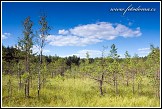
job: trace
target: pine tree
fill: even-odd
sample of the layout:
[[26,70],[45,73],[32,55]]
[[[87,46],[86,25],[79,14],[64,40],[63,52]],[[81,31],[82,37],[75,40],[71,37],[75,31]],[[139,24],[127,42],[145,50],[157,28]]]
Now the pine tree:
[[111,73],[113,74],[113,78],[115,90],[116,96],[118,93],[118,79],[117,81],[118,77],[118,73],[120,72],[119,69],[120,71],[120,66],[118,60],[117,60],[119,56],[117,53],[117,49],[115,45],[116,44],[113,44],[111,45],[110,56],[113,60],[113,61],[111,65]]
[[126,83],[127,87],[129,84],[129,79],[130,65],[131,57],[128,52],[127,50],[125,53],[125,69]]

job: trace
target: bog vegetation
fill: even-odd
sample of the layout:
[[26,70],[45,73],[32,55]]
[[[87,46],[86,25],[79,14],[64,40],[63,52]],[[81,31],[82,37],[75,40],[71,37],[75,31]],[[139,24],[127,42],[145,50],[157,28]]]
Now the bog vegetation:
[[[160,48],[150,45],[151,52],[145,57],[140,57],[136,54],[132,57],[127,50],[125,53],[125,58],[120,58],[117,52],[118,50],[115,44],[103,48],[101,57],[97,58],[92,58],[87,51],[86,58],[81,58],[74,55],[64,58],[57,56],[45,56],[42,54],[44,46],[45,46],[46,38],[49,34],[51,28],[48,24],[46,15],[41,15],[39,22],[40,27],[38,31],[33,33],[33,23],[28,16],[23,22],[23,37],[18,39],[18,44],[13,47],[8,47],[2,46],[2,107],[28,107],[33,106],[40,107],[53,107],[57,106],[66,107],[70,106],[81,107],[79,106],[87,107],[85,106],[94,107],[118,107],[122,106],[127,107],[127,106],[132,107],[141,106],[150,107],[160,107]],[[37,54],[34,54],[31,49],[36,42],[40,50]],[[109,51],[109,55],[106,54],[106,51]]]

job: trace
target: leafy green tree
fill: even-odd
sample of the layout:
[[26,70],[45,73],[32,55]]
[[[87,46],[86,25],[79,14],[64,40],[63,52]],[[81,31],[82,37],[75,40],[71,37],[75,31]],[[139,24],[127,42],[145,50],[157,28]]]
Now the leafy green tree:
[[64,59],[62,58],[61,58],[57,60],[57,65],[56,63],[57,69],[57,71],[60,76],[64,77],[64,75],[66,68],[66,64]]
[[144,61],[141,59],[138,60],[137,68],[138,68],[136,76],[137,87],[138,93],[139,95],[142,91],[142,84],[144,76],[145,69],[146,69]]
[[90,56],[88,52],[86,54],[86,60],[83,66],[83,72],[84,72],[83,74],[87,76],[87,77],[96,81],[99,83],[99,87],[100,95],[103,96],[104,94],[103,87],[103,83],[108,81],[106,81],[106,76],[105,76],[107,72],[107,64],[105,60],[105,56],[103,55],[105,55],[105,51],[107,48],[108,47],[103,47],[102,53],[102,57],[101,60],[97,60],[94,62],[90,64],[89,59]]
[[125,65],[124,64],[125,68],[125,71],[126,75],[125,73],[126,79],[126,85],[128,86],[129,85],[129,81],[130,75],[129,76],[130,69],[130,65],[131,57],[128,52],[127,50],[125,53],[125,63],[124,61]]
[[113,60],[112,65],[111,63],[110,71],[113,75],[114,86],[115,88],[115,93],[118,94],[118,76],[120,72],[120,65],[117,59],[118,59],[119,55],[117,53],[117,49],[115,45],[116,44],[113,44],[111,45],[110,56]]
[[149,68],[147,71],[149,72],[148,75],[149,79],[150,77],[150,82],[152,85],[155,91],[155,93],[156,97],[160,97],[160,49],[158,47],[154,47],[154,45],[150,45],[151,52],[149,53],[147,61]]
[[25,69],[23,65],[23,60],[24,58],[23,57],[25,52],[21,51],[19,46],[17,45],[15,45],[15,49],[16,49],[15,53],[16,61],[17,66],[15,66],[18,78],[19,78],[19,83],[18,84],[19,88],[17,89],[21,90],[22,86],[22,78],[21,77],[23,73],[24,68]]
[[132,84],[132,91],[134,95],[135,93],[135,81],[137,76],[136,76],[138,72],[138,66],[139,62],[138,64],[139,60],[139,56],[136,54],[134,54],[133,58],[131,60],[131,70]]
[[48,66],[49,70],[48,72],[52,73],[51,74],[51,78],[53,78],[56,73],[55,74],[56,65],[56,61],[51,62]]
[[38,73],[38,99],[40,95],[41,79],[40,80],[41,73],[42,63],[42,59],[43,47],[44,49],[46,39],[49,34],[49,32],[51,29],[51,28],[48,24],[47,20],[47,16],[44,14],[40,16],[39,25],[40,23],[40,30],[39,28],[40,37],[38,34],[38,42],[40,50],[40,69]]
[[112,43],[110,53],[110,58],[111,56],[114,60],[118,58],[119,56],[117,53],[117,49],[114,43],[113,45]]
[[30,55],[32,52],[31,48],[33,47],[33,36],[34,38],[32,27],[33,27],[33,23],[30,19],[30,17],[28,17],[24,20],[23,25],[23,29],[24,27],[23,34],[24,35],[22,39],[19,40],[18,45],[23,52],[24,50],[25,56],[24,55],[25,59],[25,72],[28,73],[24,75],[27,75],[25,79],[25,97],[29,97],[29,83],[30,79],[29,81],[30,75],[30,64],[29,66],[30,60]]

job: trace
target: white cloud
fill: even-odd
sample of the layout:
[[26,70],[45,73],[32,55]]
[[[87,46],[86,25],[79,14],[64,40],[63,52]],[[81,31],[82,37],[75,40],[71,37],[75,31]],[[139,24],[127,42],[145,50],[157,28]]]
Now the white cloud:
[[140,29],[139,27],[134,30],[133,30],[129,28],[124,25],[120,24],[114,24],[106,22],[98,22],[100,23],[93,24],[89,24],[76,27],[74,29],[70,29],[71,34],[78,36],[86,37],[91,38],[96,38],[101,39],[110,40],[114,39],[119,36],[128,37],[133,37],[140,36],[141,34]]
[[6,36],[2,34],[2,39],[6,39],[7,37]]
[[83,25],[77,26],[68,30],[60,30],[58,31],[59,35],[49,35],[47,39],[50,45],[59,46],[85,46],[90,44],[94,44],[100,42],[102,42],[104,40],[112,40],[120,36],[125,38],[132,37],[137,37],[142,35],[141,30],[140,32],[140,27],[138,27],[134,30],[133,30],[126,26],[121,24],[114,24],[107,22],[97,22],[99,23]]
[[150,48],[139,48],[138,51],[141,51],[150,50]]
[[[32,53],[36,53],[39,54],[40,52],[40,47],[36,45],[33,45],[32,51],[34,52]],[[43,54],[46,54],[50,52],[50,50],[44,49],[43,50]]]
[[33,45],[32,49],[33,53],[39,53],[39,51],[40,51],[38,46],[37,45]]
[[7,39],[9,35],[10,37],[11,35],[11,33],[6,33],[2,34],[2,39]]
[[149,54],[151,50],[149,49],[151,48],[139,48],[138,50],[138,54],[141,56],[145,56]]
[[71,34],[82,37],[86,37],[92,39],[100,39],[111,40],[117,37],[117,31],[116,33],[114,26],[113,28],[112,24],[104,22],[98,22],[100,23],[93,24],[89,24],[75,27],[72,29],[70,29]]
[[44,48],[43,53],[50,53],[52,51],[45,49]]
[[62,29],[63,30],[59,30],[58,33],[59,34],[63,35],[67,35],[69,32],[69,31]]
[[10,33],[4,33],[4,35],[10,36],[12,34]]
[[47,42],[48,41],[50,45],[57,46],[84,46],[89,44],[98,43],[96,42],[101,42],[101,40],[97,39],[82,38],[81,37],[73,36],[68,35],[70,36],[55,35],[57,36],[53,35],[49,35],[47,38]]
[[136,30],[133,31],[133,30],[121,24],[117,24],[116,28],[115,28],[118,34],[117,36],[121,36],[125,38],[130,37],[137,37],[142,35],[141,30],[140,32],[140,27],[137,27]]

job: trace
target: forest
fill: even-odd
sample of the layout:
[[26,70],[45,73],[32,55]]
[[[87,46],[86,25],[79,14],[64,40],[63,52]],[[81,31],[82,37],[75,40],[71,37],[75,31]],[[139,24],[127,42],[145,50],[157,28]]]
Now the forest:
[[[23,37],[18,39],[17,45],[9,47],[2,46],[2,84],[2,106],[5,107],[74,107],[141,107],[160,107],[160,51],[159,47],[155,47],[151,43],[150,48],[150,53],[144,57],[139,57],[136,53],[133,57],[129,53],[129,51],[125,51],[125,57],[122,59],[118,53],[118,49],[115,44],[109,45],[107,47],[103,46],[102,54],[101,57],[92,58],[87,51],[86,58],[82,58],[75,56],[75,55],[63,58],[56,55],[54,56],[47,56],[43,55],[43,49],[46,44],[46,38],[49,34],[51,28],[48,23],[46,15],[42,15],[39,20],[40,29],[34,33],[33,28],[33,23],[28,16],[23,22]],[[39,53],[33,53],[32,48],[35,43],[37,43],[40,49]],[[109,55],[106,55],[105,51],[109,49]]]

